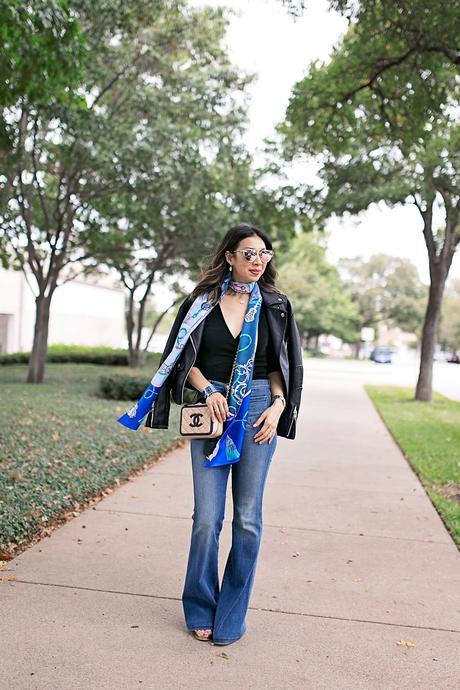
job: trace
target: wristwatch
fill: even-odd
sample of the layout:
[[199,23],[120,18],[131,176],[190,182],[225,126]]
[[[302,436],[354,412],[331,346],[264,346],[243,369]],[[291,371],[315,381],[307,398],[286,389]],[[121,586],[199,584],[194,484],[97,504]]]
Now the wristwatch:
[[211,384],[205,388],[202,392],[202,393],[206,399],[211,393],[218,392],[218,389],[212,384]]
[[278,398],[282,400],[283,404],[283,409],[284,409],[286,405],[286,401],[284,397],[284,396],[277,394],[273,396],[272,395],[271,404]]

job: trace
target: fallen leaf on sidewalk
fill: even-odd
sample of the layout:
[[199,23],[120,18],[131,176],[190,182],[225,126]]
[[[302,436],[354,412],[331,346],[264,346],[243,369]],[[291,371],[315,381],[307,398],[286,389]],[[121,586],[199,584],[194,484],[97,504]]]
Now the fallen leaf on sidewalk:
[[227,653],[223,652],[220,653],[215,656],[217,656],[225,659],[229,659],[229,655]]
[[410,641],[399,640],[396,644],[400,646],[413,647],[417,646],[416,645],[416,644]]

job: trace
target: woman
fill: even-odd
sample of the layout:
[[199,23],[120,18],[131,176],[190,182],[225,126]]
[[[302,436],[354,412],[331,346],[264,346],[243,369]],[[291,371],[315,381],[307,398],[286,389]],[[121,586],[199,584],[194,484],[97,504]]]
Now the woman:
[[[146,426],[165,429],[168,425],[170,393],[177,404],[183,404],[184,386],[196,390],[209,408],[212,417],[226,423],[220,439],[194,439],[190,442],[194,493],[194,505],[192,535],[182,598],[186,626],[198,640],[212,640],[214,644],[225,645],[239,640],[246,630],[245,618],[253,585],[262,529],[262,499],[269,466],[276,448],[278,435],[293,439],[301,395],[303,371],[300,338],[289,301],[275,286],[276,271],[272,261],[273,251],[271,242],[263,231],[254,226],[242,224],[231,228],[224,237],[199,283],[179,309],[161,360],[159,369],[140,401],[118,421],[132,428],[137,428],[148,410]],[[232,470],[232,491],[234,510],[232,529],[232,543],[220,589],[218,579],[218,544],[223,522],[228,476]]]

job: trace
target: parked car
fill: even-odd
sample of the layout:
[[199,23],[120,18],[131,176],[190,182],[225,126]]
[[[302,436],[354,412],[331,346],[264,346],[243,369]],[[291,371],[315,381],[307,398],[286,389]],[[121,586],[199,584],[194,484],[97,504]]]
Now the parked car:
[[446,361],[450,363],[455,363],[460,364],[460,355],[457,353],[459,352],[453,352],[447,357]]
[[392,363],[392,357],[394,353],[393,348],[385,346],[375,346],[370,355],[370,359],[377,363]]

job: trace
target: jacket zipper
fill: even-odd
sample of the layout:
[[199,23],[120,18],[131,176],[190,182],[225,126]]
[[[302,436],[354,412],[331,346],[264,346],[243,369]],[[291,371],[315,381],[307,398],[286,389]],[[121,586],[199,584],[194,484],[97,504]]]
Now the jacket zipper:
[[195,353],[194,358],[184,378],[184,381],[182,385],[181,396],[181,404],[183,404],[184,394],[184,387],[191,369],[193,366],[196,360],[197,356],[197,352],[196,347],[193,340],[192,333],[190,336],[190,340],[192,344]]
[[[284,339],[287,328],[287,319],[285,318],[283,322],[283,331],[281,335],[281,347],[279,355],[280,355],[284,344]],[[283,381],[284,381],[284,387],[286,391],[286,394],[288,394],[288,389],[286,379],[282,370],[282,367],[280,367]],[[274,308],[278,310],[279,310],[279,305],[275,303]],[[287,317],[287,311],[284,311],[284,312]],[[280,356],[278,358],[279,362],[280,360]]]
[[293,424],[297,417],[297,406],[294,406],[294,408],[291,421],[287,432],[289,434],[293,425]]

